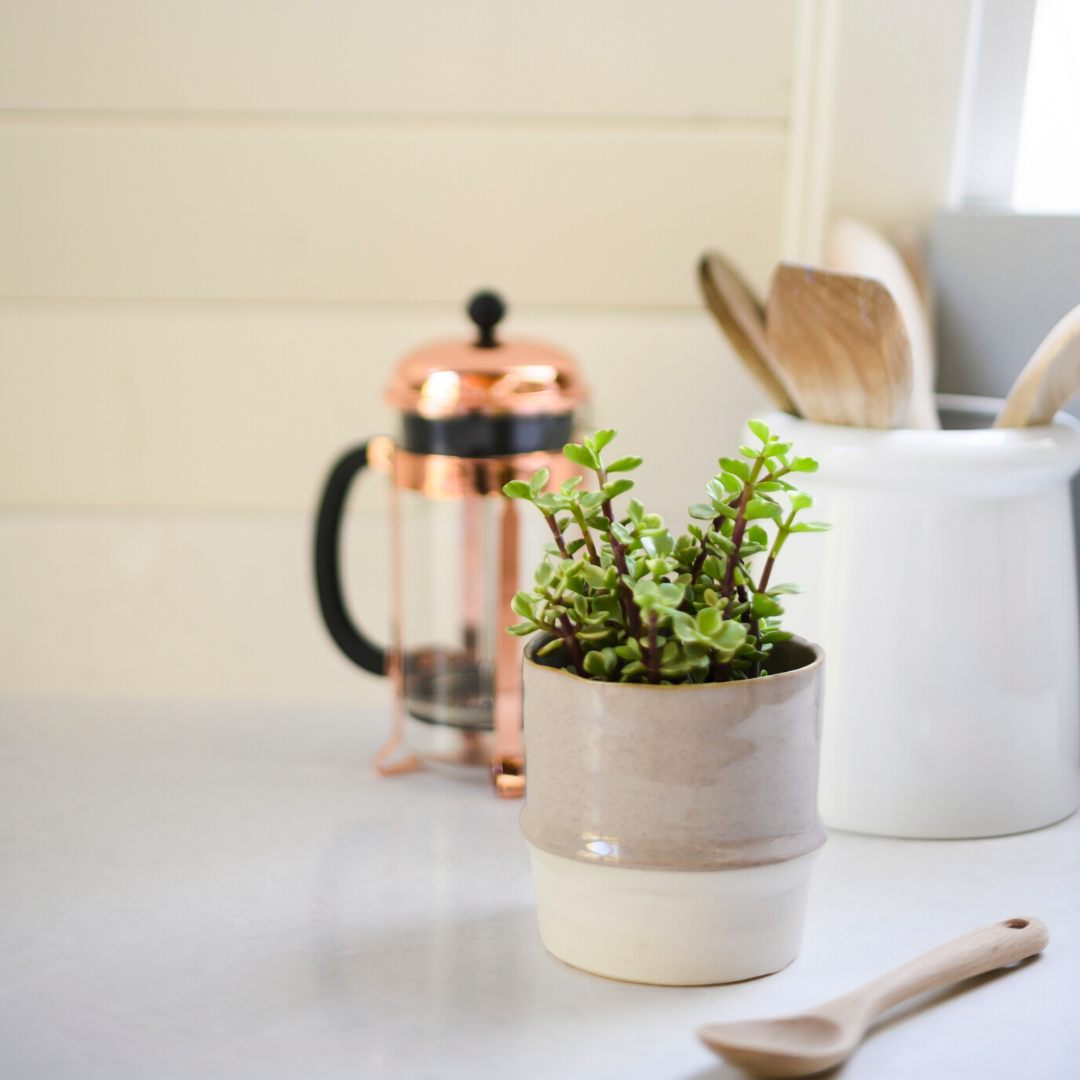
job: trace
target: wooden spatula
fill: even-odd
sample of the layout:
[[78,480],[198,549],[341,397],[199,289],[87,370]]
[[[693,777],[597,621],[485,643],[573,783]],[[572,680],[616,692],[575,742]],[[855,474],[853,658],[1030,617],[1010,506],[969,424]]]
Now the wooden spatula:
[[1057,411],[1080,389],[1080,304],[1057,323],[1037,349],[1012,386],[1004,407],[994,423],[995,428],[1016,427],[1050,423]]
[[732,265],[717,253],[706,253],[699,262],[699,282],[706,304],[731,344],[751,373],[779,408],[794,415],[803,415],[785,375],[771,354],[766,340],[763,309],[760,303]]
[[776,270],[766,303],[766,340],[770,353],[786,378],[807,418],[820,422],[872,428],[892,428],[902,424],[908,412],[912,390],[911,345],[895,301],[883,285],[872,279],[783,261]]
[[933,336],[927,312],[918,287],[899,251],[881,234],[862,221],[850,218],[840,218],[831,223],[825,237],[825,262],[829,268],[845,273],[875,279],[886,287],[897,304],[911,345],[913,377],[911,403],[903,426],[922,429],[939,429],[940,425],[933,393],[935,362]]

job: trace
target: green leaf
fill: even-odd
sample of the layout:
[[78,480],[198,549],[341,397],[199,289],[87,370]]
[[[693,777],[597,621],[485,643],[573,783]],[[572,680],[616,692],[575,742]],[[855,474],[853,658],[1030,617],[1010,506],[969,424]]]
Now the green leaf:
[[541,587],[548,586],[555,576],[555,570],[546,559],[538,565],[534,576],[536,583]]
[[504,495],[510,498],[518,498],[531,499],[532,493],[530,486],[527,482],[520,480],[513,480],[504,485],[503,490]]
[[639,644],[637,640],[633,638],[628,638],[625,644],[615,647],[616,654],[621,658],[627,660],[640,660],[642,656],[642,652]]
[[725,502],[714,499],[712,505],[714,512],[714,517],[724,517],[733,520],[738,516],[738,511],[736,507],[732,506]]
[[534,473],[529,482],[529,488],[532,495],[535,496],[540,493],[548,481],[550,475],[549,471],[546,467],[542,467]]
[[718,637],[718,648],[733,655],[735,650],[739,648],[745,640],[747,629],[745,625],[728,618],[724,622]]
[[522,622],[506,628],[507,632],[516,636],[525,636],[534,633],[538,629],[535,623],[529,622]]
[[634,588],[634,595],[635,599],[642,598],[651,598],[656,599],[659,595],[659,587],[656,582],[646,578],[637,582]]
[[765,632],[762,636],[762,642],[771,644],[778,643],[789,640],[794,636],[793,632],[780,630],[776,629]]
[[819,467],[818,462],[812,458],[797,456],[791,460],[789,467],[791,471],[797,472],[812,473],[817,471]]
[[643,522],[645,513],[643,504],[637,498],[632,498],[629,503],[627,510],[629,516],[636,525],[640,526]]
[[791,525],[790,533],[822,532],[831,530],[833,526],[829,523],[821,522],[802,522]]
[[537,651],[537,656],[547,656],[561,649],[564,645],[563,639],[559,637],[555,637],[552,641],[548,642]]
[[607,678],[614,670],[616,663],[616,657],[613,650],[606,649],[591,651],[585,655],[583,665],[587,673],[597,678]]
[[744,482],[732,473],[727,471],[722,471],[718,478],[724,489],[731,494],[738,493],[742,488]]
[[755,618],[759,619],[783,614],[784,610],[771,596],[763,593],[754,593],[751,602],[751,609]]
[[596,470],[600,467],[595,453],[583,445],[568,443],[563,448],[564,457],[575,464]]
[[806,509],[814,505],[814,498],[805,492],[794,491],[789,495],[792,510],[799,511]]
[[622,679],[646,672],[645,665],[640,661],[635,661],[624,666],[621,673]]
[[643,458],[635,456],[624,456],[607,466],[607,473],[630,471],[637,468],[643,463]]
[[659,598],[665,606],[671,607],[675,607],[682,602],[685,590],[683,586],[674,583],[664,582],[659,585]]
[[764,422],[756,419],[752,419],[747,422],[747,426],[750,431],[765,444],[769,442],[771,434],[770,430]]
[[702,572],[714,581],[718,581],[722,578],[723,572],[720,560],[714,555],[708,555],[705,559],[702,565]]
[[741,445],[738,449],[743,456],[751,460],[756,460],[762,453],[762,452],[753,447],[746,445]]
[[581,570],[581,575],[590,586],[594,588],[601,588],[605,586],[607,574],[603,569],[590,563],[583,563]]
[[599,452],[606,446],[616,437],[618,433],[616,429],[602,429],[595,432],[592,437],[595,449]]
[[590,514],[601,506],[604,501],[606,495],[601,491],[591,492],[582,495],[580,504],[583,511],[586,515]]
[[561,510],[567,509],[567,499],[563,496],[553,493],[545,493],[540,495],[534,496],[533,500],[534,504],[546,514],[553,514]]
[[511,603],[511,608],[514,613],[524,618],[530,618],[532,617],[535,604],[535,600],[530,594],[523,591],[518,591],[514,596]]
[[604,485],[603,492],[607,499],[612,499],[630,490],[635,486],[634,481],[627,478],[623,478],[609,482]]
[[792,443],[773,442],[769,444],[764,451],[764,456],[769,457],[780,457],[785,455],[792,449]]
[[711,607],[707,607],[698,612],[696,620],[696,628],[702,634],[710,637],[715,634],[720,630],[723,620],[719,611]]
[[748,521],[753,520],[779,517],[781,514],[781,508],[775,503],[757,499],[751,499],[746,508],[745,517]]
[[634,536],[620,523],[616,522],[611,525],[611,533],[618,542],[624,546],[628,546],[634,543]]
[[803,586],[793,583],[783,583],[773,586],[766,590],[768,596],[772,596],[784,594],[800,594],[804,592]]
[[581,476],[574,476],[563,482],[560,486],[560,490],[562,494],[567,496],[571,495],[583,479]]
[[744,482],[749,480],[750,474],[750,466],[745,462],[738,459],[728,458],[719,458],[719,463],[722,469],[733,474]]
[[643,535],[641,544],[648,554],[654,558],[665,558],[674,551],[675,542],[669,531],[665,530],[660,531],[657,535]]
[[711,501],[726,502],[731,494],[719,479],[715,478],[709,481],[706,486],[706,491]]
[[755,525],[749,527],[746,535],[749,540],[754,543],[760,544],[763,548],[768,546],[769,541],[767,532],[760,526]]
[[689,516],[695,519],[702,520],[712,520],[716,515],[712,505],[703,503],[697,503],[691,505],[688,509]]

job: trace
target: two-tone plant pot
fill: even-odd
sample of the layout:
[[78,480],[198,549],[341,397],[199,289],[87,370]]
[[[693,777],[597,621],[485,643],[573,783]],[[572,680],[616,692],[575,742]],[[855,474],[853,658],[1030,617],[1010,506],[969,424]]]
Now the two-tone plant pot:
[[778,672],[762,679],[715,684],[660,686],[592,681],[562,670],[555,659],[536,656],[545,638],[537,637],[526,648],[524,667],[524,718],[529,791],[520,822],[531,854],[541,937],[549,952],[571,965],[611,978],[666,985],[698,985],[737,981],[778,971],[795,959],[801,945],[812,862],[826,835],[816,807],[825,654],[799,637],[775,646]]

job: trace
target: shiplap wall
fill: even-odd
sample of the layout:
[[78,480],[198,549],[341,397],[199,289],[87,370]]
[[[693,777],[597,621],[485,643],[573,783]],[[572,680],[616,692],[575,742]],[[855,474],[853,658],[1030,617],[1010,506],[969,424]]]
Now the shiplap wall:
[[[370,2],[231,0],[0,0],[0,694],[170,695],[334,699],[380,696],[385,689],[338,658],[318,624],[308,574],[310,516],[325,468],[340,448],[392,425],[380,391],[400,354],[428,338],[465,331],[459,305],[477,285],[497,286],[513,305],[506,333],[531,333],[564,345],[579,358],[595,391],[595,421],[621,427],[624,447],[646,455],[641,494],[668,515],[681,514],[746,416],[767,405],[699,308],[693,265],[704,247],[724,248],[761,289],[780,254],[811,254],[825,214],[830,60],[839,0],[485,0]],[[385,551],[377,484],[363,485],[349,535],[353,554]],[[381,582],[354,580],[350,587],[376,635],[386,617]]]

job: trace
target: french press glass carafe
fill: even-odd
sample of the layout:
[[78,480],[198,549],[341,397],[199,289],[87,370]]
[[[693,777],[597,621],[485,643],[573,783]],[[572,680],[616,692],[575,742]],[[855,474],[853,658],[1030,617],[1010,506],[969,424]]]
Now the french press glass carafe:
[[[560,453],[575,429],[575,415],[588,395],[573,358],[547,344],[523,340],[496,340],[495,329],[506,308],[494,293],[479,293],[467,310],[479,332],[473,341],[446,341],[423,347],[399,362],[385,398],[403,414],[398,440],[378,436],[344,454],[333,467],[323,492],[316,525],[315,570],[321,613],[333,639],[346,656],[368,671],[389,675],[395,682],[396,713],[390,739],[374,758],[383,773],[404,771],[421,763],[490,766],[498,793],[514,798],[525,792],[521,731],[521,640],[503,631],[515,618],[509,604],[543,553],[540,515],[527,515],[519,522],[515,501],[501,495],[504,483],[550,469],[549,490],[578,472]],[[346,608],[341,585],[339,538],[346,495],[355,476],[368,464],[392,475],[391,533],[392,645],[388,650],[375,645],[362,633]]]

